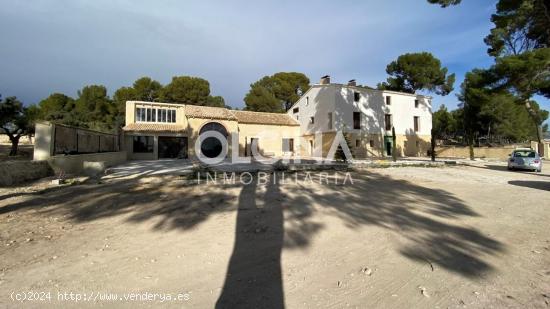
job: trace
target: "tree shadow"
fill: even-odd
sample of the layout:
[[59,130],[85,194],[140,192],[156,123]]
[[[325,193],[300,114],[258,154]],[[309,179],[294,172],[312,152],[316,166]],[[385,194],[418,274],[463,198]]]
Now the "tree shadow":
[[544,181],[524,181],[516,180],[514,181],[509,181],[508,184],[535,189],[547,191],[550,191],[550,182]]
[[354,184],[345,186],[328,186],[325,190],[303,187],[294,194],[308,196],[310,200],[319,205],[320,209],[340,218],[350,228],[354,229],[364,225],[374,225],[399,234],[408,240],[408,244],[399,249],[400,253],[409,258],[423,262],[429,262],[466,277],[475,277],[491,271],[493,267],[483,260],[486,255],[493,255],[503,251],[504,247],[502,243],[485,235],[477,229],[459,224],[454,225],[451,221],[465,217],[480,216],[462,201],[447,191],[424,187],[404,180],[397,180],[377,173],[363,172],[354,175]]
[[243,187],[239,196],[234,247],[229,263],[223,288],[216,304],[216,308],[284,308],[284,297],[281,270],[281,254],[283,243],[283,214],[280,196],[281,192],[278,185],[271,183],[267,184],[267,190],[264,196],[265,204],[261,209],[256,202],[257,189],[257,182],[254,178],[251,183]]
[[[281,250],[308,247],[313,236],[326,226],[314,221],[317,215],[337,217],[352,231],[365,226],[375,226],[399,235],[407,240],[396,250],[408,259],[429,263],[468,278],[479,276],[494,270],[485,258],[505,251],[504,245],[475,228],[458,221],[464,217],[480,216],[461,200],[448,191],[431,188],[408,181],[396,179],[375,172],[363,171],[352,173],[354,184],[324,184],[304,182],[286,184],[270,181],[259,186],[255,178],[249,185],[182,185],[179,178],[153,177],[148,182],[141,179],[114,179],[101,184],[84,184],[50,192],[6,205],[0,204],[0,214],[31,208],[39,214],[64,216],[78,224],[111,217],[119,217],[124,221],[133,223],[153,222],[153,230],[188,230],[209,219],[213,214],[238,210],[233,253],[229,262],[225,283],[217,304],[217,308],[234,307],[284,307],[284,296],[281,274]],[[234,188],[243,188],[238,195],[233,194]],[[296,174],[303,180],[304,172]],[[339,173],[341,182],[344,174]]]
[[77,222],[87,222],[100,219],[125,215],[125,221],[137,223],[152,220],[156,220],[154,228],[159,230],[182,229],[186,230],[207,219],[209,215],[218,212],[230,211],[235,197],[222,190],[218,190],[211,192],[207,195],[196,186],[186,186],[179,177],[166,177],[139,178],[133,179],[110,179],[99,184],[87,183],[74,186],[65,187],[0,207],[0,214],[31,208],[40,214],[48,216],[55,215],[64,216],[70,220]]

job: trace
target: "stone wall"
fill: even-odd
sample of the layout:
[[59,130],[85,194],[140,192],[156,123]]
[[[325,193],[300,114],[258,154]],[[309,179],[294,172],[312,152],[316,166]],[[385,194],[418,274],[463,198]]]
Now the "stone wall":
[[47,161],[8,161],[4,162],[0,162],[0,186],[7,186],[38,179],[45,177],[52,176],[54,172],[50,166]]
[[67,174],[81,174],[84,170],[84,162],[104,162],[104,166],[108,167],[125,162],[127,154],[124,150],[119,152],[112,152],[98,153],[74,155],[58,155],[50,157],[47,161],[56,173],[63,172]]
[[[515,148],[519,146],[504,146],[502,147],[474,147],[474,156],[477,158],[483,158],[494,159],[507,160],[509,156]],[[437,146],[436,149],[436,153],[438,157],[461,158],[470,158],[469,147],[465,146]]]

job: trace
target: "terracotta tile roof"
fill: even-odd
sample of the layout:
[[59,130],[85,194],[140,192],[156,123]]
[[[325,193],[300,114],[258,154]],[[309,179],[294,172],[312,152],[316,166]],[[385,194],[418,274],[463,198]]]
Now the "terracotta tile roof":
[[171,124],[157,123],[131,123],[122,128],[124,131],[145,132],[180,132],[185,130],[185,127],[182,125]]
[[185,105],[185,113],[186,117],[191,118],[219,119],[222,120],[237,120],[235,116],[233,115],[231,111],[225,108],[204,106]]
[[236,117],[239,123],[259,124],[274,125],[300,126],[298,122],[297,122],[291,117],[285,113],[270,113],[262,112],[240,111],[232,111]]

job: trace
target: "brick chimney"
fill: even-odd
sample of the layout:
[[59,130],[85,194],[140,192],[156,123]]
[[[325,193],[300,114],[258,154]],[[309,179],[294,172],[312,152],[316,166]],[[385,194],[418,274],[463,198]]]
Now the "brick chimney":
[[324,75],[326,76],[321,77],[320,84],[322,85],[326,85],[330,84],[330,76],[328,75]]
[[354,79],[351,80],[347,82],[349,83],[346,85],[351,86],[356,86],[356,80]]

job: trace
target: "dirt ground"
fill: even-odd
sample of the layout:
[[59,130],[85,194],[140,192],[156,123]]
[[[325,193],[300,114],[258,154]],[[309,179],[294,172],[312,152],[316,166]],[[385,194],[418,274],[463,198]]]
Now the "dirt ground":
[[[0,307],[119,307],[250,308],[455,308],[550,307],[550,173],[508,172],[502,165],[486,163],[475,167],[415,168],[374,169],[351,173],[353,184],[329,177],[329,183],[319,184],[314,174],[312,184],[305,177],[274,183],[188,185],[176,178],[112,178],[97,184],[82,184],[43,191],[3,189],[0,194]],[[146,299],[148,293],[183,295],[183,299]],[[42,292],[38,300],[16,301],[29,291]],[[130,293],[140,294],[141,300],[128,300]],[[76,301],[74,294],[90,299]],[[116,299],[106,300],[107,295],[116,294]]]

